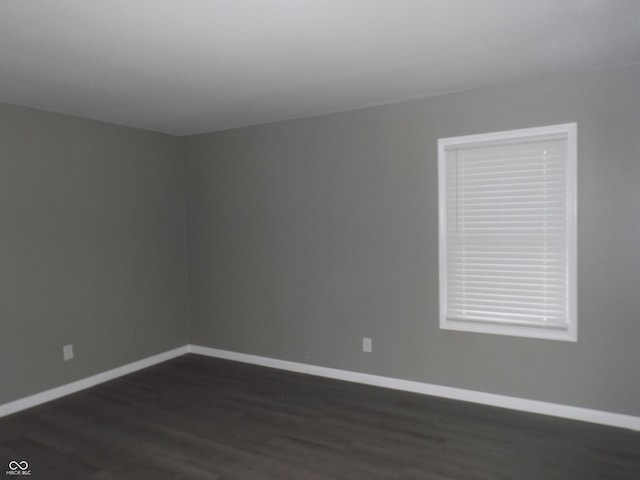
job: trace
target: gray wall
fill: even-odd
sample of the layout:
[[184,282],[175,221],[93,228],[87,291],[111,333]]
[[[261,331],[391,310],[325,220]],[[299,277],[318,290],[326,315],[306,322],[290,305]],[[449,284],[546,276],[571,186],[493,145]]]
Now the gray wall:
[[[189,343],[349,370],[630,414],[640,416],[640,220],[640,67],[633,67],[605,73],[488,89],[377,108],[180,139],[165,135],[0,104],[0,404]],[[438,330],[437,176],[436,139],[442,137],[534,126],[578,121],[579,143],[579,340],[577,344]],[[186,276],[185,186],[188,194],[189,289]],[[77,359],[63,363],[60,347],[71,342]],[[374,353],[361,353],[362,336],[373,337]]]
[[[639,66],[605,73],[494,88],[303,120],[190,137],[185,142],[191,321],[191,343],[306,363],[640,416],[640,87]],[[438,329],[437,138],[578,121],[579,159],[579,342],[571,343],[447,331]],[[362,336],[373,337],[373,354],[361,353]]]
[[[60,115],[0,104],[0,404],[180,346],[188,342],[186,275],[186,256],[182,143],[179,138]],[[76,360],[62,362],[62,344],[74,343]]]

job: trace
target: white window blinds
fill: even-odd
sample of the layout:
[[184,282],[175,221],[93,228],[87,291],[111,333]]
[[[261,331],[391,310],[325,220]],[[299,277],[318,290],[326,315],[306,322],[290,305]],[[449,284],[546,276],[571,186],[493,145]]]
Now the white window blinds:
[[573,331],[573,292],[574,209],[575,165],[569,160],[575,154],[566,128],[559,132],[547,129],[508,132],[503,139],[499,134],[447,139],[440,144],[441,256],[441,286],[444,290],[441,323],[469,322],[497,324],[506,326]]

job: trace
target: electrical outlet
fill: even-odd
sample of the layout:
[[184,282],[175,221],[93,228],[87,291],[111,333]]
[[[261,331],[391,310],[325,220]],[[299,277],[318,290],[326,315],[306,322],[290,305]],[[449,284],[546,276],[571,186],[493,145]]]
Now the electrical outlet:
[[63,346],[63,358],[65,362],[74,358],[73,346],[74,345],[71,344]]
[[362,342],[362,348],[363,352],[371,353],[372,351],[372,339],[367,337],[363,337]]

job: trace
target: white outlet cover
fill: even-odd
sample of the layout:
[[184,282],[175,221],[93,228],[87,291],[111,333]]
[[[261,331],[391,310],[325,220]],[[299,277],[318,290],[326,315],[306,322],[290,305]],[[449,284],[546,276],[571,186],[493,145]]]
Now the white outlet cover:
[[63,358],[65,361],[70,360],[74,358],[73,348],[73,344],[71,344],[63,346]]
[[362,348],[364,352],[371,353],[372,351],[372,339],[367,337],[363,337],[363,339]]

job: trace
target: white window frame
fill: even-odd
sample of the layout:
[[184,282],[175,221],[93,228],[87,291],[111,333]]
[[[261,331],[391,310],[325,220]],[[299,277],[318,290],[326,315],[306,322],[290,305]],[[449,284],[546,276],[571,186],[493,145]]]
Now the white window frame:
[[[576,342],[577,338],[577,200],[577,123],[570,123],[557,125],[438,139],[439,203],[439,271],[440,329],[450,330]],[[567,221],[566,241],[567,283],[566,287],[567,303],[567,328],[549,328],[545,326],[520,325],[496,321],[482,322],[470,320],[453,319],[447,318],[447,237],[446,192],[447,158],[446,151],[456,146],[467,146],[513,142],[522,139],[534,139],[551,135],[563,135],[567,141],[566,215]]]

